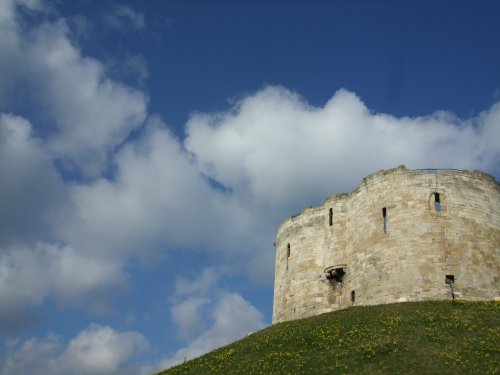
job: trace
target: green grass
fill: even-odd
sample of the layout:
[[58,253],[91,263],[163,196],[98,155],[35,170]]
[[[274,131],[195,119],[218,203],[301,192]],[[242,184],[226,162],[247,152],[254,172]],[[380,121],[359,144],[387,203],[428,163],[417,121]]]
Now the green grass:
[[489,302],[441,301],[405,303],[364,307],[354,307],[305,319],[277,324],[205,355],[165,371],[160,374],[343,374],[463,374],[497,374],[500,370],[500,303]]

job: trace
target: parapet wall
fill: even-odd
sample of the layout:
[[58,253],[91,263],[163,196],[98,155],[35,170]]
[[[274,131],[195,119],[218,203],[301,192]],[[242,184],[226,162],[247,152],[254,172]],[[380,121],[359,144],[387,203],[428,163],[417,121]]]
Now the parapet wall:
[[360,186],[350,193],[328,197],[322,206],[306,209],[300,214],[285,221],[277,232],[273,323],[305,317],[354,305],[366,305],[417,300],[458,298],[476,300],[486,300],[499,298],[500,250],[500,184],[490,175],[480,172],[446,170],[428,171],[413,171],[402,167],[378,172],[364,178]]

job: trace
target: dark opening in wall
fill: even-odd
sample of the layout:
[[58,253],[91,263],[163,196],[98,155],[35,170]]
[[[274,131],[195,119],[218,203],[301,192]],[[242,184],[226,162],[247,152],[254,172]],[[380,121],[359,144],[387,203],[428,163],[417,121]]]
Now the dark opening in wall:
[[384,234],[388,233],[387,232],[387,208],[385,207],[382,208],[383,224]]
[[345,268],[340,266],[338,267],[330,267],[325,270],[327,279],[333,282],[340,283],[342,284],[345,273]]
[[435,192],[434,195],[434,205],[436,213],[441,211],[441,206],[440,197],[439,193]]
[[332,226],[333,224],[333,210],[331,207],[329,210],[329,226]]
[[355,301],[355,290],[352,290],[351,293],[351,302],[354,303]]
[[288,243],[287,248],[287,257],[290,257],[291,247],[290,248],[290,243]]
[[454,288],[454,284],[455,278],[454,280],[454,275],[446,275],[445,278],[445,284],[449,285],[451,290],[452,299],[455,299]]

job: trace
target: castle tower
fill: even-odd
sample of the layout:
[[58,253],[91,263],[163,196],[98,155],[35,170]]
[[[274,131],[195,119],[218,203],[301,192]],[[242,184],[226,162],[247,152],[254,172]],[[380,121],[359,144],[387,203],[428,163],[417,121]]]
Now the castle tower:
[[364,178],[360,186],[350,193],[328,197],[321,207],[303,209],[301,214],[288,218],[277,231],[273,323],[314,315],[355,305],[368,305],[407,301],[447,299],[491,300],[500,297],[500,184],[490,175],[477,171],[437,170],[409,170],[402,166],[394,169],[377,172]]

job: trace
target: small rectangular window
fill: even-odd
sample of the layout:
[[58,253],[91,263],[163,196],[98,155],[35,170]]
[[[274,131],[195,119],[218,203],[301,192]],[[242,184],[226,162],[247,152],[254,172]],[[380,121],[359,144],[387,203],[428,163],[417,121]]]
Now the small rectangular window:
[[434,203],[436,213],[441,211],[441,206],[440,197],[439,193],[435,192],[434,195]]
[[333,210],[331,207],[329,210],[329,226],[332,226],[333,224]]
[[354,303],[355,301],[355,292],[353,289],[351,292],[351,302]]
[[287,257],[290,257],[291,248],[289,243],[288,242],[287,249]]
[[386,207],[384,207],[382,208],[383,222],[383,226],[384,234],[388,233],[387,232],[387,211]]

